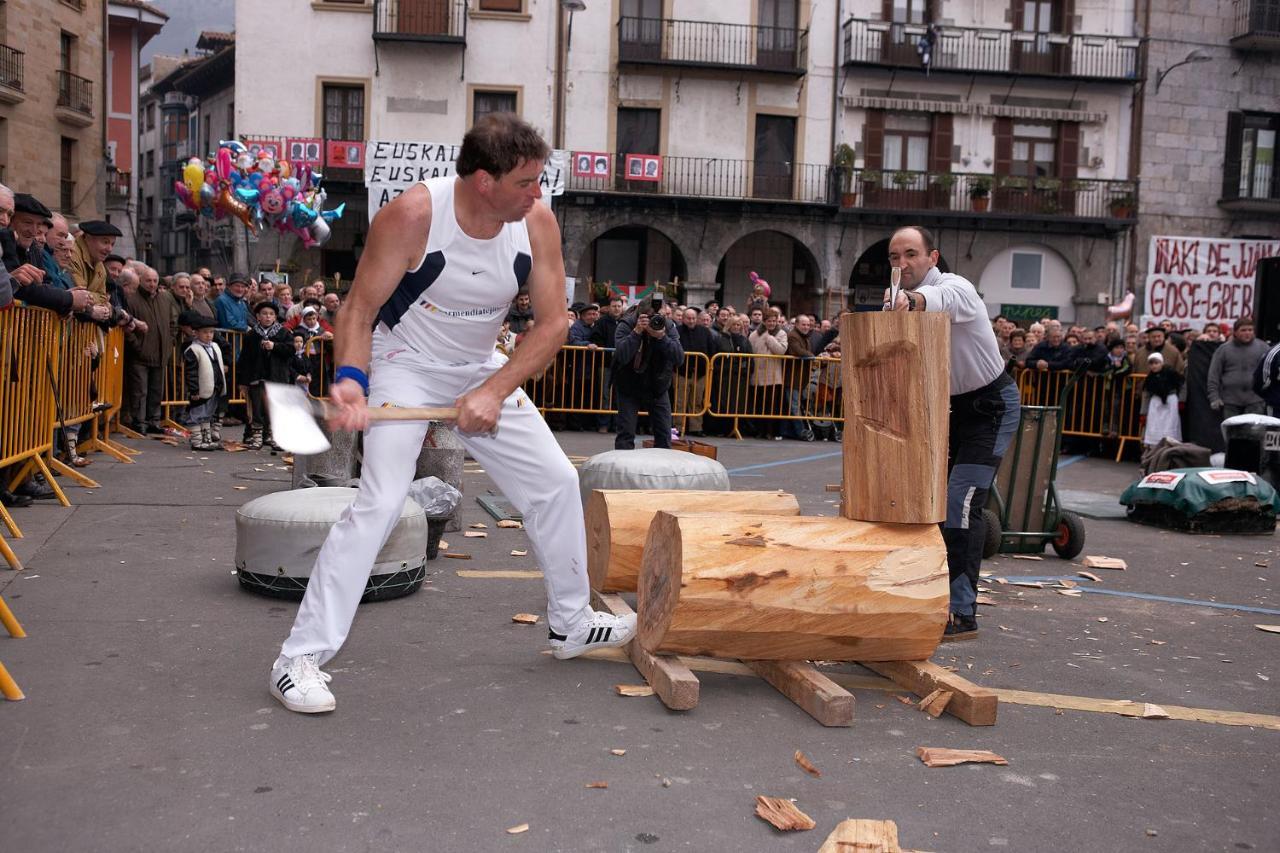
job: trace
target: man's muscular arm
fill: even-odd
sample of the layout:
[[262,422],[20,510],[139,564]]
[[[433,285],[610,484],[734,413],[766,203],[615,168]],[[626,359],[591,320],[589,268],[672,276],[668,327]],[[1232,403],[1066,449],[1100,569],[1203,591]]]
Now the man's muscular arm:
[[568,325],[564,301],[565,276],[559,229],[553,214],[543,204],[535,204],[526,217],[534,263],[527,283],[537,324],[525,336],[507,363],[480,386],[457,400],[459,411],[458,427],[466,433],[490,433],[496,428],[503,401],[529,378],[544,368],[554,357],[565,341]]
[[[416,265],[423,254],[431,219],[431,194],[423,185],[416,185],[392,201],[376,214],[370,226],[365,250],[358,264],[354,281],[338,318],[334,337],[335,365],[355,367],[367,374],[371,359],[372,328],[378,312],[391,295],[407,271]],[[337,429],[362,430],[367,426],[368,420],[364,390],[355,379],[344,379],[330,385],[330,426]]]

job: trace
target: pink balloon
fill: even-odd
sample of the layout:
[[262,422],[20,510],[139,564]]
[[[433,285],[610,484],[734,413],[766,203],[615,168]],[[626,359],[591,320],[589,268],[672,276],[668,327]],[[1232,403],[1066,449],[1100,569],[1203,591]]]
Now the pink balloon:
[[227,147],[223,147],[218,150],[217,157],[217,171],[221,180],[225,181],[229,181],[234,167],[231,149]]
[[1108,319],[1122,319],[1130,317],[1134,308],[1135,295],[1131,290],[1121,302],[1107,308]]

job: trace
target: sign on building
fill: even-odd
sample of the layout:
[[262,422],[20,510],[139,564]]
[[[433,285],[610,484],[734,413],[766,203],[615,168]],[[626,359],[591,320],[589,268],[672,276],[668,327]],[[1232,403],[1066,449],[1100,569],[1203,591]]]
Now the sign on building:
[[[367,143],[365,150],[364,177],[368,193],[368,205],[370,219],[386,204],[419,181],[454,174],[454,166],[460,145],[455,144],[372,140]],[[550,205],[550,197],[563,194],[565,186],[565,172],[569,152],[554,149],[541,176],[543,201]]]
[[1144,300],[1144,322],[1157,323],[1167,319],[1179,327],[1199,328],[1209,322],[1230,324],[1240,317],[1253,314],[1255,273],[1259,260],[1280,255],[1280,240],[1244,240],[1202,237],[1154,236],[1150,242]]

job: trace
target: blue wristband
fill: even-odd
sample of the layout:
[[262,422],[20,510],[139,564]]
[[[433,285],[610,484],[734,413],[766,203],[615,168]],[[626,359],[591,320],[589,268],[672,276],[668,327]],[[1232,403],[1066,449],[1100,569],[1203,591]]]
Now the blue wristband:
[[334,383],[347,379],[352,379],[359,383],[362,388],[365,395],[368,396],[369,392],[369,385],[368,378],[365,372],[353,366],[344,365],[339,367],[335,370],[334,377]]

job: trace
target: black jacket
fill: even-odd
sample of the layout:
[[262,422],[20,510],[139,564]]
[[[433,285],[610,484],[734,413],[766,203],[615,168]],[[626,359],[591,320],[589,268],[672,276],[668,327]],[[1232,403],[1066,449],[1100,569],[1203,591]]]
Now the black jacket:
[[[31,306],[49,309],[61,314],[68,314],[72,311],[73,300],[70,292],[61,288],[43,284],[35,284],[21,285],[13,281],[13,298],[24,302]],[[18,245],[12,231],[3,228],[0,232],[0,249],[3,253],[3,263],[6,269],[11,272],[21,266],[28,263],[43,269],[42,259],[32,259],[33,254]]]
[[619,321],[603,311],[592,330],[591,341],[601,348],[613,348],[616,338]]
[[1041,359],[1048,363],[1048,369],[1055,370],[1068,369],[1071,365],[1073,360],[1072,355],[1074,349],[1064,342],[1055,347],[1045,340],[1035,346],[1026,360],[1026,365],[1034,368]]
[[293,333],[282,326],[279,331],[270,338],[274,346],[271,350],[264,349],[261,345],[264,339],[251,327],[244,335],[243,344],[237,364],[237,383],[246,386],[262,380],[287,384],[290,380],[289,364],[294,355]]
[[1143,392],[1155,397],[1163,399],[1172,394],[1178,394],[1184,382],[1183,376],[1166,365],[1161,371],[1147,374],[1143,384]]
[[[684,353],[703,353],[708,359],[718,351],[717,342],[710,329],[700,325],[689,327],[681,323],[678,327],[679,343]],[[682,368],[678,371],[683,375],[703,376],[706,372],[707,362],[702,359],[686,359]]]
[[667,333],[663,339],[656,339],[647,334],[639,335],[634,334],[637,312],[634,307],[624,314],[617,325],[612,376],[617,392],[634,398],[649,399],[666,393],[670,387],[674,370],[684,360],[684,350],[670,321],[666,321]]

